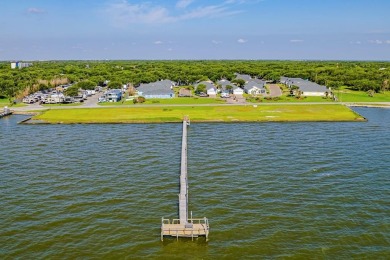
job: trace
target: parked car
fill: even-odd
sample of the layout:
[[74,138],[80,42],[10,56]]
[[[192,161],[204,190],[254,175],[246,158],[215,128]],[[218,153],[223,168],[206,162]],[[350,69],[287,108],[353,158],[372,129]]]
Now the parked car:
[[209,95],[203,92],[201,92],[197,95],[200,97],[208,97]]

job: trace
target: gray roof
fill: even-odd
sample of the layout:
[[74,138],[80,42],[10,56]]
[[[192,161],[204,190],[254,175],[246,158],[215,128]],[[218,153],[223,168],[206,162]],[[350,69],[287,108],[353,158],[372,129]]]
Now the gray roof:
[[228,87],[229,85],[233,87],[234,89],[235,84],[229,81],[229,80],[224,79],[217,82],[217,84],[219,84],[223,90],[225,90],[227,85]]
[[252,79],[252,77],[250,75],[244,74],[235,73],[236,77],[236,79],[241,79],[247,82],[251,81]]
[[201,81],[203,82],[198,82],[200,83],[196,84],[196,87],[201,84],[205,85],[206,86],[206,90],[208,90],[212,88],[216,88],[212,82],[206,81]]
[[256,81],[251,81],[245,84],[244,89],[248,91],[254,87],[257,87],[259,89],[264,89],[265,82],[260,80]]
[[325,86],[320,85],[314,82],[308,81],[310,80],[306,80],[299,78],[293,78],[281,77],[281,82],[289,86],[293,85],[298,87],[299,89],[300,90],[304,92],[325,92],[329,91],[327,87]]
[[137,89],[140,93],[141,91],[143,95],[161,95],[174,94],[174,92],[172,88],[174,86],[174,82],[173,82],[169,80],[160,80],[162,81],[158,81],[154,82],[145,84],[141,84]]

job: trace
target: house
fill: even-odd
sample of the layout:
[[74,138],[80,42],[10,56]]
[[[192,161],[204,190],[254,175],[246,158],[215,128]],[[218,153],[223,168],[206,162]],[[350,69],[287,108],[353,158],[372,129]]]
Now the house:
[[245,81],[246,83],[252,80],[252,77],[250,75],[244,74],[235,73],[236,79],[241,79]]
[[11,69],[19,68],[20,69],[31,66],[34,64],[30,63],[15,61],[17,62],[11,62]]
[[[231,94],[233,93],[233,90],[236,85],[228,80],[224,79],[223,79],[219,81],[218,80],[217,85],[221,87],[221,91],[222,93]],[[228,86],[230,86],[230,90],[229,88]]]
[[107,101],[110,102],[119,102],[122,98],[122,91],[119,89],[114,89],[112,90],[108,90],[110,91],[106,92],[105,96]]
[[299,78],[295,78],[281,77],[280,82],[284,84],[290,88],[295,85],[301,93],[302,96],[322,96],[327,95],[324,93],[330,93],[330,89],[329,89],[325,86],[320,85],[314,82],[313,82]]
[[173,82],[169,80],[160,80],[162,81],[151,82],[153,83],[141,84],[137,89],[139,97],[140,96],[142,96],[147,99],[160,98],[164,99],[165,98],[173,98],[175,95],[173,88],[175,86],[174,82]]
[[195,86],[198,87],[200,85],[205,85],[206,87],[206,93],[210,96],[216,96],[217,94],[217,89],[214,84],[210,81],[203,81],[199,83]]
[[252,80],[248,82],[244,85],[244,89],[245,93],[253,95],[262,95],[266,94],[266,91],[264,87],[265,83],[264,81],[256,79],[257,80]]
[[237,86],[233,86],[233,94],[236,95],[242,95],[244,94],[244,90],[241,88]]

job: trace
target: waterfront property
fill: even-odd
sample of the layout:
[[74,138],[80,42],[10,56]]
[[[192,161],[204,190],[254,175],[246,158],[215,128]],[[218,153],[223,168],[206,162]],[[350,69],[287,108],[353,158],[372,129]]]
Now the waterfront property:
[[298,87],[297,91],[300,91],[301,96],[324,96],[327,94],[325,93],[330,93],[330,89],[329,89],[325,86],[320,85],[314,82],[313,82],[299,78],[295,78],[281,77],[280,81],[283,85],[284,84],[290,88],[290,89],[294,86]]
[[264,87],[265,85],[265,81],[264,81],[256,79],[248,82],[244,85],[244,90],[247,94],[254,95],[262,95],[266,94],[266,91]]
[[173,98],[175,95],[173,88],[175,85],[173,81],[167,80],[160,80],[162,81],[151,82],[153,83],[141,84],[137,89],[138,95],[141,96],[145,97],[147,99],[152,99],[156,98],[158,99]]
[[112,90],[111,90],[106,93],[105,92],[105,97],[106,101],[111,102],[119,102],[122,98],[122,91],[119,89],[114,89]]
[[233,88],[233,94],[236,95],[242,95],[244,94],[244,90],[243,89],[239,87],[234,85]]

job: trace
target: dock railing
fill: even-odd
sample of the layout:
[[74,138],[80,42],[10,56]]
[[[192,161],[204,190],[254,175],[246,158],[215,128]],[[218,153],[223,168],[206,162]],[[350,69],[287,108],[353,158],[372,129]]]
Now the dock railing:
[[170,236],[178,238],[181,237],[190,237],[192,238],[200,236],[205,236],[207,242],[209,233],[209,223],[207,218],[192,218],[192,211],[190,219],[188,216],[188,184],[187,161],[187,128],[190,124],[189,117],[185,116],[183,120],[182,150],[181,155],[180,185],[179,202],[179,219],[172,219],[172,221],[168,219],[162,218],[161,225],[161,242],[164,236]]

